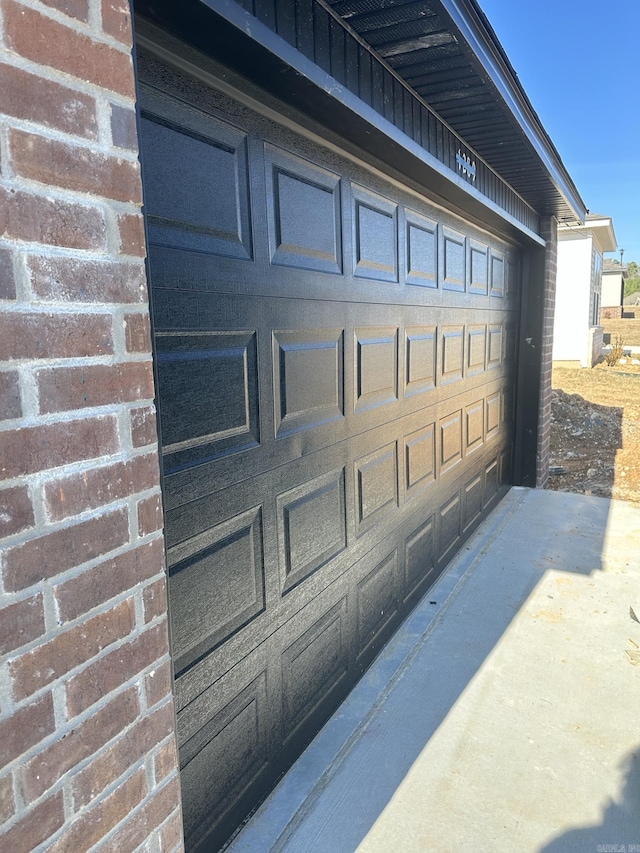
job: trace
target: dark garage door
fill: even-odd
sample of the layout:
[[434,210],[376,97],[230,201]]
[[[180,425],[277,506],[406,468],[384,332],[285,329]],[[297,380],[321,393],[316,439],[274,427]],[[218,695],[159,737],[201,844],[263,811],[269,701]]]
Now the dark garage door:
[[519,266],[516,250],[350,158],[274,122],[207,86],[142,56],[142,146],[158,377],[170,585],[170,606],[186,835],[189,850],[216,849],[308,742],[398,624],[510,483]]

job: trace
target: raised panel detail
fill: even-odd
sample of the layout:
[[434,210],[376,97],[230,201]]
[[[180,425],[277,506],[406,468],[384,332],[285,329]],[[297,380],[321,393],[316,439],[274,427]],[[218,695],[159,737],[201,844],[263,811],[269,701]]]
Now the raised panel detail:
[[435,426],[433,423],[416,431],[405,437],[405,469],[406,487],[408,492],[428,484],[435,479]]
[[156,334],[158,389],[161,412],[161,436],[165,474],[236,451],[247,449],[258,444],[259,436],[256,337],[254,332],[177,332]]
[[463,492],[463,517],[462,522],[463,530],[465,533],[478,518],[482,509],[482,474],[478,474],[465,485]]
[[357,506],[357,516],[359,527],[366,524],[367,528],[376,521],[385,512],[398,505],[397,444],[394,442],[379,449],[355,462],[356,480]]
[[483,504],[485,507],[498,491],[499,480],[498,460],[494,459],[485,469],[484,495],[483,500]]
[[488,368],[492,369],[500,366],[502,359],[503,333],[503,329],[501,325],[489,325],[489,332],[488,363]]
[[355,411],[359,412],[381,405],[396,401],[398,397],[398,366],[397,362],[398,342],[398,328],[369,328],[355,330],[355,353],[356,357],[355,374],[356,382]]
[[441,472],[444,473],[448,471],[462,459],[462,412],[459,410],[440,420],[440,448]]
[[173,656],[176,672],[182,671],[209,652],[263,611],[265,607],[265,587],[261,508],[254,508],[170,549],[168,553]]
[[442,383],[445,384],[456,381],[461,380],[463,376],[464,354],[464,328],[461,324],[460,326],[444,326],[442,329],[441,340],[442,362],[441,370],[442,372]]
[[443,227],[443,289],[464,292],[465,288],[465,254],[466,236],[450,228]]
[[490,296],[500,297],[504,296],[505,280],[504,261],[504,257],[492,249],[490,263],[491,267],[490,284]]
[[405,344],[406,360],[406,375],[405,396],[409,396],[427,391],[435,387],[436,381],[436,327],[407,327],[406,332]]
[[500,392],[496,392],[488,396],[486,402],[486,436],[487,440],[496,434],[500,425]]
[[166,245],[240,258],[251,258],[251,235],[246,135],[231,126],[196,111],[172,107],[172,114],[180,120],[180,124],[146,112],[142,113],[141,126],[144,148],[143,166],[144,170],[145,208],[150,242],[159,245]]
[[439,509],[439,558],[441,558],[456,546],[460,538],[461,532],[461,504],[459,491],[454,496]]
[[275,421],[277,437],[326,423],[344,416],[344,331],[337,329],[300,331],[277,331],[273,332]]
[[488,259],[488,252],[487,247],[471,239],[470,244],[470,287],[469,289],[471,293],[486,295],[487,291]]
[[354,276],[392,282],[398,282],[397,209],[397,205],[360,187],[353,186],[354,210]]
[[275,264],[340,274],[342,267],[340,180],[339,176],[288,153],[267,145],[265,151],[267,170],[267,194],[271,261]]
[[297,732],[330,691],[338,687],[348,668],[348,648],[346,624],[346,602],[343,598],[286,649],[282,655],[283,709],[284,739],[285,743]]
[[437,223],[412,211],[406,210],[406,284],[436,288],[438,284],[437,277]]
[[405,599],[434,571],[434,520],[432,515],[414,531],[405,541],[405,575],[404,579]]
[[476,450],[483,444],[484,416],[484,400],[480,400],[475,403],[465,408],[466,438],[466,456]]
[[396,595],[398,566],[397,553],[394,551],[359,582],[357,588],[357,641],[360,654],[366,653],[395,615],[397,611],[397,599]]
[[[194,847],[211,827],[211,814],[214,807],[220,820],[267,764],[267,739],[264,727],[267,718],[266,699],[266,677],[264,671],[228,704],[208,721],[198,720],[201,727],[180,749],[184,821],[187,843]],[[205,712],[207,703],[215,706],[218,685],[214,684],[196,701],[198,716]],[[178,716],[178,731],[181,727],[181,718],[195,713],[187,706]]]
[[485,371],[486,347],[486,325],[474,325],[467,327],[468,338],[467,351],[467,376],[474,375]]
[[346,548],[345,471],[341,469],[317,478],[277,497],[278,527],[278,538],[283,592],[287,592]]

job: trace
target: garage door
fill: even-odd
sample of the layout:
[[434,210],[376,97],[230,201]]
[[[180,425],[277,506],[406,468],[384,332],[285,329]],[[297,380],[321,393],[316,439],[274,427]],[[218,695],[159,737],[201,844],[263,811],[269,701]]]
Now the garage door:
[[258,114],[208,86],[142,57],[142,144],[158,381],[170,587],[170,610],[187,849],[216,849],[301,751],[478,522],[494,506],[511,475],[519,261],[516,250],[355,160]]

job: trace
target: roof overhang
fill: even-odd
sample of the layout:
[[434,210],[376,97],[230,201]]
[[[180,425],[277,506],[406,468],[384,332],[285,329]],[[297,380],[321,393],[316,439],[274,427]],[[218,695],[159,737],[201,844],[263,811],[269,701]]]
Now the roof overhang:
[[580,226],[574,226],[567,224],[561,224],[558,229],[559,239],[570,238],[578,236],[592,237],[596,243],[601,253],[614,251],[617,247],[617,241],[613,226],[612,218],[595,214],[588,214],[584,224]]
[[[524,93],[490,26],[473,0],[256,0],[248,5],[240,0],[189,0],[177,5],[168,0],[133,0],[139,24],[146,22],[216,61],[353,144],[356,151],[367,152],[392,173],[404,176],[487,227],[540,241],[539,216],[554,215],[562,222],[581,223],[587,213],[574,185]],[[138,28],[138,43],[143,43],[144,27]]]
[[491,26],[476,0],[328,0],[331,6],[360,37],[365,39],[394,71],[398,74],[541,215],[554,214],[560,222],[583,223],[588,211],[561,158],[531,104]]

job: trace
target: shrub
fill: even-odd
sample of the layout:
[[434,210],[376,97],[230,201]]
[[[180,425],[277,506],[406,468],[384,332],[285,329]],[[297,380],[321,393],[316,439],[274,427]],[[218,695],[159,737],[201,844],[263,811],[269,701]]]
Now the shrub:
[[625,341],[620,335],[616,335],[614,342],[612,343],[610,351],[606,352],[604,356],[608,366],[616,366],[624,354]]

